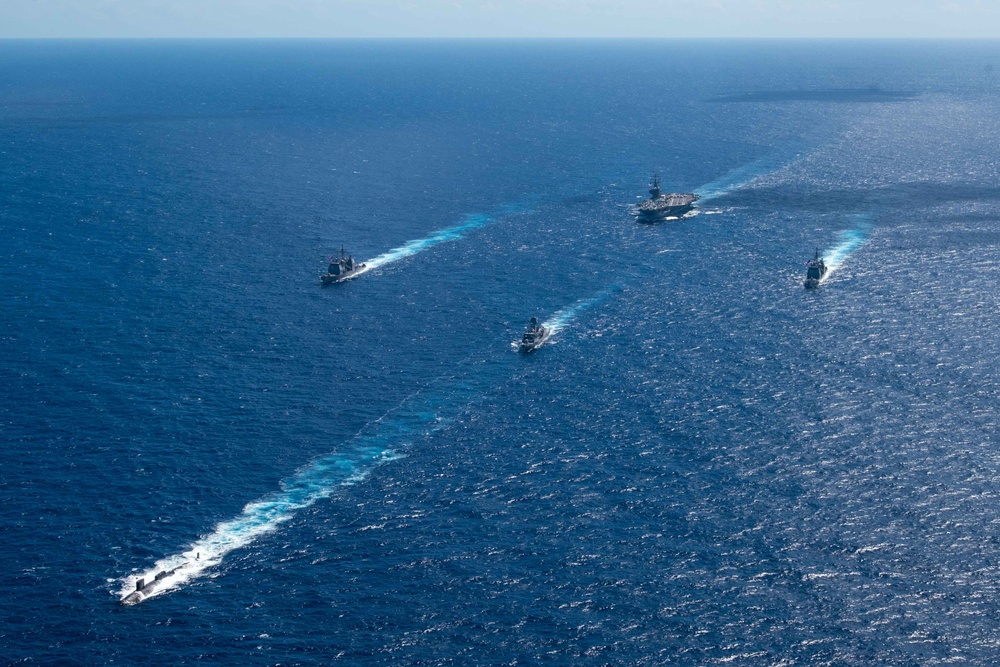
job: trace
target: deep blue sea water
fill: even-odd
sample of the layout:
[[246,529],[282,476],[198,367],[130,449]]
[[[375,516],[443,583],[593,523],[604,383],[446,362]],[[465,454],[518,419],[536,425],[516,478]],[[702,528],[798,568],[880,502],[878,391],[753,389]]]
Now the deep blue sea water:
[[[50,665],[989,665],[1000,661],[1000,334],[994,326],[1000,295],[1000,42],[390,42],[5,42],[0,53],[0,663]],[[702,194],[698,216],[657,226],[638,226],[628,212],[655,171],[669,189]],[[371,268],[351,282],[322,289],[317,278],[341,244]],[[134,607],[118,604],[138,577],[182,565],[167,589]],[[551,344],[526,357],[511,347],[533,314],[558,328]],[[833,269],[819,290],[803,290],[804,267],[817,247]]]

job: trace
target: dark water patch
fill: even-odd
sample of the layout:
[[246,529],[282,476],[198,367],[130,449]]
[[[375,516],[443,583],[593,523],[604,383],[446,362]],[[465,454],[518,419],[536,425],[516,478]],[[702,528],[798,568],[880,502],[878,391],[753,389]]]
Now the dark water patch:
[[895,203],[903,205],[908,202],[912,202],[918,205],[931,205],[947,202],[979,202],[1000,200],[1000,187],[991,184],[971,183],[937,183],[929,181],[899,184],[883,190],[888,197],[892,197]]
[[846,103],[875,103],[908,101],[914,99],[918,94],[907,91],[899,91],[885,90],[878,88],[862,89],[789,90],[777,91],[759,91],[721,96],[709,99],[708,102],[721,103],[780,102],[823,102]]
[[719,198],[712,203],[718,206],[737,206],[760,210],[786,210],[824,214],[831,213],[855,214],[871,210],[881,194],[874,190],[837,189],[823,190],[815,190],[806,186],[786,185],[779,187],[749,188],[735,191]]
[[[893,249],[909,252],[944,253],[959,251],[977,253],[991,252],[1000,246],[1000,230],[995,229],[1000,221],[1000,212],[994,216],[983,216],[954,218],[944,215],[938,217],[924,218],[917,222],[902,220],[896,224],[919,229],[920,234],[911,234],[899,239]],[[989,263],[985,266],[979,266],[974,273],[970,273],[970,277],[982,277],[984,272],[992,275],[995,271],[992,256],[987,256],[980,259]]]
[[713,203],[720,206],[740,206],[766,210],[780,209],[821,213],[858,213],[874,209],[898,206],[911,209],[925,208],[944,205],[1000,200],[1000,187],[973,183],[943,183],[922,182],[900,184],[869,189],[857,188],[816,189],[813,185],[796,184],[738,189],[717,198]]

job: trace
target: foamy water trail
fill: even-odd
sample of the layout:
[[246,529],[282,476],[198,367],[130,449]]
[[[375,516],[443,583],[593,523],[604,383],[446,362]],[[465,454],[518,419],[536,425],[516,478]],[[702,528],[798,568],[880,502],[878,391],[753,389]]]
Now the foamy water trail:
[[[487,388],[493,385],[493,376],[481,367],[475,375],[438,382],[438,387],[415,394],[345,444],[341,450],[313,461],[282,483],[281,490],[247,504],[236,518],[218,523],[211,532],[175,553],[159,560],[143,572],[135,572],[123,578],[117,595],[123,601],[134,592],[137,580],[153,581],[158,573],[168,573],[157,580],[156,587],[144,593],[139,602],[176,590],[201,577],[220,564],[228,554],[277,529],[300,511],[334,494],[338,489],[360,483],[379,466],[402,457],[400,450],[414,438],[432,433],[443,427]],[[624,288],[614,284],[591,297],[580,300],[556,313],[543,324],[556,332],[565,328],[583,311],[602,302]]]
[[732,170],[718,179],[696,189],[694,193],[699,195],[701,202],[705,203],[746,185],[754,179],[777,170],[787,164],[790,155],[793,151],[798,149],[798,144],[793,142],[760,159]]
[[619,285],[613,285],[603,290],[594,296],[580,300],[569,306],[558,311],[541,325],[552,330],[553,335],[566,327],[583,311],[604,301],[615,292],[619,292],[624,288]]
[[840,268],[849,255],[859,248],[866,240],[872,229],[871,214],[854,215],[855,223],[855,228],[838,232],[839,243],[833,247],[826,250],[822,255],[827,266],[827,271],[820,283],[827,281],[834,272]]
[[[424,238],[411,240],[400,246],[375,257],[362,262],[365,266],[351,275],[347,280],[353,279],[370,271],[414,255],[440,243],[462,239],[470,231],[485,226],[496,219],[493,215],[481,214],[467,214],[462,224],[436,231]],[[498,216],[522,213],[527,210],[525,203],[515,203],[502,206],[496,211]]]
[[314,460],[281,484],[281,490],[246,505],[237,517],[217,524],[214,529],[182,550],[159,560],[144,572],[137,572],[123,578],[117,594],[123,601],[135,590],[136,580],[153,581],[158,573],[168,572],[141,601],[175,590],[200,577],[217,565],[233,550],[246,546],[262,535],[272,532],[298,512],[331,495],[341,488],[362,482],[378,466],[402,457],[398,450],[413,438],[433,432],[447,424],[450,416],[469,402],[480,389],[467,383],[453,382],[440,390],[416,394],[349,441],[342,450]]
[[483,214],[466,215],[465,221],[459,225],[436,231],[425,238],[412,240],[394,249],[388,251],[376,257],[365,261],[366,267],[361,273],[366,272],[414,255],[440,243],[462,239],[470,231],[485,226],[494,220],[491,216]]

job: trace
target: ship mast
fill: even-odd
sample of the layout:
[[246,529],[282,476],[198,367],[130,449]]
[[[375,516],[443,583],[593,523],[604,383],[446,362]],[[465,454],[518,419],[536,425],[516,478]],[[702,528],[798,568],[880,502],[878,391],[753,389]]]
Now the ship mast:
[[661,194],[661,191],[659,185],[659,181],[658,174],[654,174],[654,175],[649,192],[651,196],[651,199],[655,200],[659,198]]

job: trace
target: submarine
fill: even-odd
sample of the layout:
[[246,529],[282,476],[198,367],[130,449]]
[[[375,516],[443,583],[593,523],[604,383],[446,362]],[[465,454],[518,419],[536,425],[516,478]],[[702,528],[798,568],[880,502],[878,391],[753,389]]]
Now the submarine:
[[156,574],[154,578],[148,582],[143,578],[139,578],[136,582],[135,590],[121,600],[120,604],[127,606],[131,606],[139,603],[152,595],[157,590],[164,587],[163,580],[177,572],[184,566],[182,565],[169,570],[163,570]]

